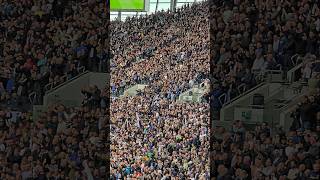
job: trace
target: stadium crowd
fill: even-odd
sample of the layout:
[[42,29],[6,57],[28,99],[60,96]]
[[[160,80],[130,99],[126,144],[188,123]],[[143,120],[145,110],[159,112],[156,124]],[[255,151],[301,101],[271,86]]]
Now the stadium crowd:
[[67,108],[61,105],[56,105],[49,108],[34,122],[30,113],[12,111],[5,109],[0,111],[0,133],[1,137],[0,142],[0,179],[7,179],[80,179],[86,177],[89,179],[107,179],[107,171],[106,167],[108,159],[107,144],[107,108],[97,108],[90,109],[89,107],[71,108]]
[[[111,23],[111,48],[113,55],[111,62],[111,92],[114,97],[111,103],[111,179],[134,178],[159,179],[209,179],[209,163],[208,159],[209,135],[208,125],[209,121],[209,103],[196,104],[176,101],[182,92],[203,82],[209,78],[209,38],[208,9],[206,3],[198,3],[190,6],[184,6],[174,11],[162,11],[147,16],[130,18],[123,22],[116,21]],[[147,84],[146,88],[133,97],[116,97],[122,94],[124,90],[135,84]]]
[[201,83],[204,79],[209,78],[209,57],[208,14],[208,9],[203,5],[194,5],[191,7],[184,6],[175,12],[165,11],[160,12],[144,17],[137,17],[131,18],[124,22],[117,22],[111,23],[111,44],[114,45],[111,49],[114,56],[111,62],[111,69],[112,73],[111,86],[113,94],[122,94],[123,90],[135,84],[148,84],[165,98],[175,100],[180,94],[194,85]]
[[28,98],[29,93],[36,91],[41,97],[44,92],[46,84],[51,83],[55,86],[79,74],[82,67],[92,71],[106,71],[107,66],[108,34],[108,19],[104,0],[83,0],[79,1],[53,0],[43,0],[39,1],[27,0],[15,0],[13,1],[0,1],[0,179],[82,179],[107,179],[108,171],[107,121],[108,89],[100,90],[93,86],[84,91],[84,101],[82,107],[67,108],[59,104],[47,108],[39,118],[35,119],[29,108],[25,110],[24,105],[29,103]]
[[[35,1],[28,0],[0,1],[0,101],[6,104],[0,111],[0,179],[97,179],[126,179],[130,178],[161,179],[190,179],[209,180],[209,103],[189,103],[176,101],[181,93],[213,77],[213,90],[209,95],[217,116],[222,104],[218,98],[226,92],[229,100],[239,95],[237,87],[244,83],[247,90],[256,85],[267,70],[281,69],[288,70],[294,65],[291,61],[291,56],[310,54],[318,58],[320,54],[320,17],[319,2],[314,0],[291,1],[287,0],[226,0],[223,6],[212,5],[210,13],[207,2],[184,6],[174,11],[163,11],[142,17],[129,18],[124,22],[115,21],[111,23],[111,91],[113,99],[109,102],[109,86],[103,90],[93,87],[83,89],[84,101],[81,107],[67,108],[59,104],[50,107],[35,121],[31,113],[14,109],[26,101],[25,97],[31,92],[40,89],[41,93],[47,83],[59,84],[64,81],[63,77],[73,78],[82,65],[93,70],[104,71],[106,67],[107,31],[108,22],[105,21],[104,0],[76,1],[50,0]],[[293,114],[294,122],[289,132],[274,131],[265,123],[256,126],[254,130],[246,130],[241,121],[235,121],[230,132],[222,128],[213,130],[214,138],[212,157],[214,161],[214,179],[319,179],[320,162],[319,157],[319,94],[306,98]],[[136,96],[119,98],[125,89],[136,84],[147,84],[148,86]],[[319,72],[318,64],[313,62],[305,65],[304,70],[306,79]],[[107,151],[107,128],[110,128],[110,157]],[[111,103],[110,127],[107,122],[108,118],[107,103]],[[110,160],[110,177],[107,173],[108,157]],[[212,61],[211,66],[213,74],[209,74],[210,60],[210,52]]]
[[131,178],[137,178],[142,177],[148,179],[167,179],[171,178],[184,179],[192,178],[201,179],[209,179],[209,170],[208,156],[209,138],[208,132],[209,110],[208,104],[193,104],[173,102],[159,97],[148,98],[148,92],[135,97],[127,97],[123,99],[118,99],[112,102],[112,107],[118,108],[111,108],[111,143],[111,171],[112,179]]
[[[144,105],[144,101],[153,104],[153,100],[145,101],[149,98],[154,99],[155,93],[174,104],[180,93],[209,77],[207,71],[202,68],[204,63],[208,68],[208,62],[203,63],[202,59],[208,58],[208,47],[211,51],[213,84],[213,90],[210,95],[212,100],[211,104],[218,113],[223,103],[219,98],[222,94],[226,93],[229,100],[239,95],[238,87],[243,83],[247,90],[261,81],[268,70],[282,70],[286,71],[296,65],[290,60],[296,53],[300,56],[311,55],[319,58],[320,30],[319,17],[320,13],[318,1],[258,1],[248,1],[225,1],[223,6],[218,7],[213,4],[210,15],[211,47],[207,46],[208,37],[200,31],[206,28],[206,17],[198,15],[205,11],[203,5],[196,5],[179,9],[175,12],[161,12],[147,17],[131,18],[125,22],[115,22],[112,27],[115,39],[110,42],[116,45],[113,49],[113,57],[111,67],[113,77],[111,81],[111,91],[115,94],[122,94],[123,90],[135,84],[148,84],[150,89],[142,94],[143,99],[138,103],[134,100],[126,101],[125,106],[133,108],[139,104]],[[133,169],[139,169],[136,173],[140,174],[140,166],[126,158],[121,170],[113,167],[116,177],[131,176],[138,176]],[[133,126],[136,122],[139,130],[139,126],[141,113],[132,114],[121,120],[118,126]],[[231,167],[226,165],[218,167],[219,171],[225,171]],[[247,177],[249,172],[238,171],[234,178],[240,174]],[[116,99],[110,107],[116,107],[120,104]],[[311,71],[317,75],[317,68],[312,65]],[[169,170],[170,176],[174,176],[176,170]],[[127,146],[132,147],[130,140],[126,139]],[[188,71],[180,77],[181,69]],[[197,32],[194,39],[188,35]],[[152,163],[148,161],[150,167],[156,169]],[[200,79],[197,74],[192,72],[194,70],[200,73]],[[148,123],[147,127],[152,129],[153,125]],[[115,153],[123,152],[116,148]],[[258,142],[258,146],[263,145],[262,141]],[[190,27],[190,23],[192,28],[185,29],[182,27]],[[191,69],[184,69],[185,65]],[[117,115],[117,108],[113,114]],[[141,133],[148,133],[148,131],[141,131]],[[153,123],[158,123],[156,118]],[[310,134],[315,134],[314,129]],[[135,133],[137,138],[140,133]],[[129,165],[134,163],[134,168]],[[118,139],[113,140],[122,143]],[[167,81],[169,86],[164,85]],[[229,157],[227,152],[225,158]],[[152,108],[151,104],[147,108]],[[219,118],[219,114],[215,118]],[[218,158],[220,154],[216,154]]]
[[303,57],[307,54],[320,58],[320,6],[319,1],[313,0],[294,1],[286,0],[234,0],[236,1],[226,0],[223,6],[218,6],[214,3],[211,4],[210,24],[211,44],[212,76],[215,84],[213,88],[212,96],[213,102],[212,106],[218,111],[221,107],[220,96],[225,93],[227,96],[226,101],[230,100],[239,95],[243,91],[237,87],[244,85],[247,90],[253,87],[261,81],[268,70],[282,70],[287,71],[296,65],[291,59],[292,56],[297,55]]
[[[213,104],[217,112],[221,105],[217,98],[222,94],[227,92],[230,100],[233,96],[237,96],[236,89],[241,83],[245,83],[248,90],[260,81],[262,76],[269,70],[281,69],[286,71],[296,65],[290,58],[296,54],[301,57],[302,63],[301,80],[306,81],[312,78],[319,78],[319,72],[320,40],[320,6],[319,1],[309,0],[298,1],[280,0],[255,1],[245,0],[236,0],[234,1],[225,1],[223,6],[219,7],[212,5],[210,22],[212,40],[211,44],[214,73],[213,77],[218,81],[214,86],[212,94]],[[320,108],[319,93],[304,98],[292,115],[294,120],[289,132],[271,129],[267,123],[257,124],[253,130],[246,129],[241,121],[234,121],[231,131],[221,127],[212,130],[214,135],[213,151],[211,155],[213,162],[213,179],[320,179],[320,162],[319,153],[320,143],[319,138]]]
[[107,67],[106,64],[107,34],[107,14],[105,10],[105,1],[101,0],[93,1],[40,0],[42,1],[24,0],[15,0],[13,1],[1,1],[0,8],[0,90],[1,102],[8,102],[10,98],[16,97],[21,104],[28,102],[26,97],[33,91],[37,92],[40,97],[43,94],[45,85],[51,83],[55,86],[77,75],[82,67],[95,71],[105,71]]
[[316,94],[305,97],[302,102],[293,113],[293,122],[289,132],[285,132],[281,129],[277,130],[272,130],[267,123],[257,124],[254,130],[246,130],[241,121],[235,121],[230,132],[223,128],[217,128],[213,130],[214,134],[214,141],[212,154],[214,170],[213,174],[216,179],[271,179],[320,179],[320,138],[319,134],[320,130],[320,89]]

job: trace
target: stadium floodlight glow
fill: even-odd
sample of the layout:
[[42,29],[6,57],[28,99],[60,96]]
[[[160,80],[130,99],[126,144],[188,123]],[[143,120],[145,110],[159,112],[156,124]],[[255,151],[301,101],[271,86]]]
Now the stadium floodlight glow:
[[110,0],[110,11],[115,11],[140,12],[147,12],[149,9],[149,0]]

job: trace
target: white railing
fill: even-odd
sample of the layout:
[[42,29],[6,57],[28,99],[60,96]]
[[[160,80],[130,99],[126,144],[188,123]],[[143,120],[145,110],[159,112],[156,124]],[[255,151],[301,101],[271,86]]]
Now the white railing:
[[302,61],[302,57],[297,54],[293,55],[291,58],[291,62],[294,66],[294,67],[301,63]]
[[37,97],[37,93],[34,91],[31,93],[30,93],[28,97],[29,97],[29,100],[32,105],[35,103]]
[[64,83],[77,77],[83,74],[84,72],[85,74],[85,68],[86,67],[82,66],[78,68],[78,72],[79,74],[74,77],[70,78],[69,79],[66,73],[65,75],[61,77],[63,80],[64,81],[57,83],[59,84],[55,84],[54,82],[48,83],[47,86],[46,84],[44,89],[46,93],[48,91],[49,91],[58,86],[59,86]]
[[[53,90],[53,89],[62,85],[74,79],[75,79],[85,73],[86,73],[85,68],[86,67],[82,66],[78,68],[78,72],[80,73],[76,76],[72,78],[68,78],[67,74],[65,74],[65,75],[61,77],[63,81],[58,84],[55,85],[53,82],[49,83],[44,86],[44,91],[47,92]],[[39,95],[36,91],[32,91],[34,92],[31,92],[28,96],[30,103],[32,104],[36,103],[36,101],[39,96]]]

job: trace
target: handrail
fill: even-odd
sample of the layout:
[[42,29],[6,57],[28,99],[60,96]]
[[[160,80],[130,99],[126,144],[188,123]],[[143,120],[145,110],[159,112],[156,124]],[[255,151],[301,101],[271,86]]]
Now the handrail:
[[80,74],[85,72],[85,68],[86,67],[82,66],[78,68],[78,71]]
[[[237,87],[239,94],[240,95],[245,92],[246,88],[246,84],[244,83],[241,84]],[[241,89],[242,89],[242,90],[241,91]]]
[[296,54],[291,57],[291,61],[294,66],[294,67],[298,65],[299,65],[299,60],[300,60],[304,57],[302,57],[298,54]]
[[[54,88],[60,85],[59,83],[57,86],[56,85],[55,87],[53,82],[46,84],[44,88],[44,89],[46,92],[49,91]],[[61,77],[63,80],[64,81],[60,84],[62,84],[74,78],[75,77],[71,78],[68,78],[68,74],[65,74]],[[85,72],[85,68],[86,67],[82,66],[78,68],[77,69],[79,73],[77,76],[83,74]]]
[[[227,96],[225,92],[224,94],[223,94],[218,97],[219,101],[222,106],[226,103]],[[223,103],[221,99],[224,98]]]
[[282,66],[283,65],[279,64],[275,67],[279,67],[279,70],[282,71]]
[[64,81],[56,86],[55,87],[53,82],[47,84],[44,89],[47,94],[47,91],[50,91],[55,88],[63,84],[65,84],[65,82],[69,82],[68,81],[73,79],[77,77],[78,76],[83,75],[81,74],[85,73],[85,68],[86,67],[82,66],[78,68],[77,69],[79,73],[79,74],[72,78],[68,78],[67,74],[66,74],[61,77],[63,80]]
[[[293,100],[300,102],[301,102],[302,98],[311,93],[309,92],[311,91],[306,91],[306,92],[299,94],[295,95],[294,98],[296,99],[292,99],[282,107],[280,109],[282,113],[286,113],[292,111],[292,109],[293,109],[297,108],[291,104],[289,104],[295,101]],[[293,107],[290,107],[291,106]]]
[[[253,87],[247,91],[246,90],[246,84],[244,83],[240,84],[237,88],[239,95],[236,97],[227,101],[222,105],[225,106],[233,102],[238,99],[244,95],[245,95],[260,87],[265,84],[265,80],[262,81],[262,82]],[[261,73],[261,71],[253,71],[253,74],[255,74],[255,78],[256,80],[260,80],[264,78],[265,74],[279,74],[283,73],[282,69],[282,65],[280,64],[279,64],[276,67],[280,69],[276,70],[268,70],[264,72],[266,73]]]
[[280,119],[279,121],[280,125],[284,126],[286,122],[286,116],[287,114],[292,112],[293,111],[298,107],[296,106],[295,106],[299,101],[300,103],[305,95],[310,95],[310,91],[305,91],[304,93],[300,93],[295,96],[290,100],[291,101],[285,104],[279,109],[280,111]]
[[266,84],[267,83],[263,82],[257,85],[245,92],[229,101],[230,102],[225,103],[224,106],[226,106],[230,104],[244,96],[250,93]]
[[290,58],[293,65],[296,66],[297,64],[295,63],[297,63],[295,59],[297,57],[299,57],[299,54],[296,54],[294,55]]
[[45,85],[44,90],[47,91],[48,91],[53,88],[53,83],[51,82],[52,83],[47,83],[49,84]]
[[29,100],[32,105],[33,105],[37,96],[36,92],[34,91],[30,93],[28,97],[29,97]]
[[47,94],[59,88],[72,81],[82,76],[83,75],[88,73],[90,71],[86,71],[82,73],[77,75],[78,76],[72,77],[74,78],[69,79],[66,81],[58,85],[53,87],[45,92],[45,94]]
[[64,82],[68,80],[67,74],[65,74],[65,75],[60,78],[62,78]]
[[295,74],[296,71],[300,69],[303,65],[303,62],[299,64],[294,67],[287,72],[287,79],[291,84],[294,80]]
[[302,59],[304,57],[302,57],[298,54],[293,55],[291,58],[290,57],[292,64],[295,66],[293,67],[286,72],[286,75],[287,81],[291,83],[292,82],[293,82],[294,75],[296,71],[302,67],[303,63],[303,61],[301,61],[298,65],[298,60]]
[[237,88],[237,90],[239,94],[238,96],[232,99],[227,100],[229,101],[224,101],[223,107],[235,101],[244,95],[245,95],[260,87],[265,84],[265,82],[264,78],[265,74],[279,74],[283,73],[282,68],[282,66],[280,64],[276,66],[279,67],[279,70],[268,70],[263,73],[260,72],[262,71],[255,71],[253,72],[255,75],[256,80],[260,80],[263,79],[263,81],[259,83],[258,84],[247,91],[246,92],[246,88],[247,88],[245,83],[240,84]]

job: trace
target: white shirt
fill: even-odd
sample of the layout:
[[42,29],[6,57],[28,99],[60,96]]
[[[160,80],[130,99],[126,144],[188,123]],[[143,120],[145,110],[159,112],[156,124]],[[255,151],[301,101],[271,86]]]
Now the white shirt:
[[307,79],[311,78],[312,70],[308,65],[303,69],[303,78],[306,78]]
[[5,150],[5,146],[2,142],[0,145],[0,152],[4,152]]
[[252,70],[262,70],[264,66],[265,62],[264,64],[264,59],[265,58],[261,57],[260,58],[255,60],[252,67]]

